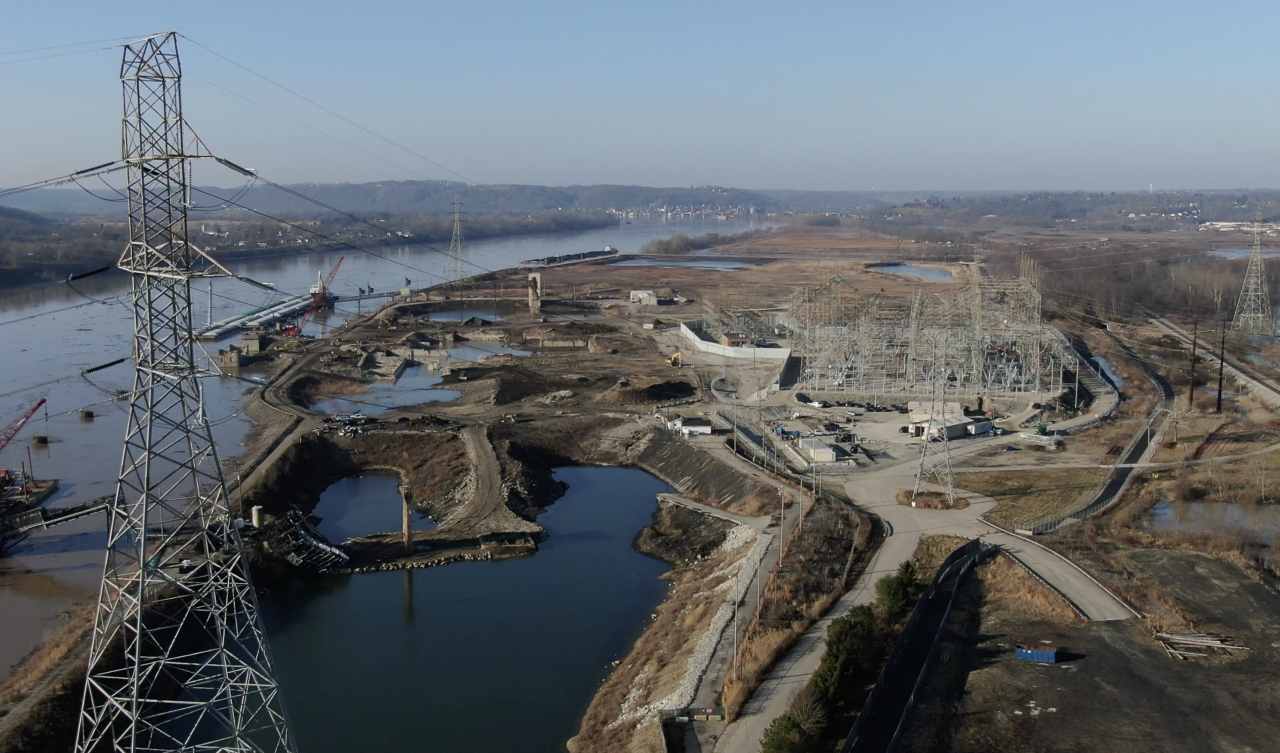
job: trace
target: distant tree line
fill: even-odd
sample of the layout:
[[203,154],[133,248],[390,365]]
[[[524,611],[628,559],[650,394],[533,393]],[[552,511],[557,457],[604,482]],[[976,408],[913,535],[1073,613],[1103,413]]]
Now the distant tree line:
[[685,254],[700,250],[753,240],[767,236],[772,232],[768,229],[756,229],[735,234],[709,233],[693,237],[682,234],[676,234],[668,238],[651,240],[642,246],[641,253],[659,255]]
[[[302,253],[351,245],[362,248],[423,243],[448,244],[452,235],[452,218],[422,215],[390,215],[368,219],[372,225],[330,215],[320,219],[283,217],[299,227],[271,221],[243,212],[218,213],[216,222],[201,221],[197,212],[191,221],[192,242],[204,248],[212,248],[214,257],[227,260],[250,258],[263,254]],[[123,221],[105,222],[95,218],[58,219],[0,206],[0,287],[15,287],[62,279],[69,275],[116,263],[127,242],[127,227]],[[616,227],[619,219],[610,213],[569,211],[521,216],[482,215],[465,217],[464,237],[471,240],[526,235],[538,235]]]

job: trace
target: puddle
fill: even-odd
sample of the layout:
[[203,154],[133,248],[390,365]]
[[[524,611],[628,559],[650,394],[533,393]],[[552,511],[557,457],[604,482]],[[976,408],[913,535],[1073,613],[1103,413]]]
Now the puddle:
[[642,258],[640,259],[630,259],[613,263],[609,266],[626,267],[689,268],[722,271],[734,271],[748,269],[758,265],[739,261],[703,259],[679,260],[665,260]]
[[926,280],[940,282],[952,279],[952,273],[947,270],[921,267],[909,264],[889,264],[887,265],[868,265],[869,269],[884,272],[917,277]]
[[445,363],[452,363],[462,361],[478,361],[485,356],[500,355],[508,355],[519,357],[529,356],[532,352],[484,342],[476,342],[471,344],[457,344],[448,348],[449,356]]
[[367,416],[379,415],[391,410],[424,403],[450,402],[461,397],[460,391],[437,387],[444,379],[439,373],[420,365],[407,367],[398,381],[394,383],[375,383],[356,393],[343,396],[323,396],[311,404],[310,409],[327,414],[341,414],[360,413]]
[[477,318],[493,322],[502,322],[502,316],[492,310],[478,309],[456,309],[452,310],[436,311],[423,315],[427,320],[434,321],[462,322],[472,318]]
[[[323,492],[312,514],[320,519],[317,529],[331,542],[340,543],[359,536],[377,533],[397,532],[402,530],[402,497],[397,476],[386,474],[371,474],[341,479]],[[420,512],[412,511],[411,523],[414,531],[430,530],[437,525]]]
[[1183,502],[1163,501],[1156,504],[1142,521],[1142,528],[1153,531],[1203,533],[1240,534],[1253,536],[1270,546],[1280,532],[1280,506],[1218,502]]
[[[380,415],[388,411],[425,403],[452,402],[463,394],[457,390],[438,387],[444,381],[440,372],[425,365],[408,366],[396,383],[384,382],[370,384],[359,392],[342,396],[324,396],[313,402],[310,408],[318,412],[332,415],[358,413],[368,416]],[[448,349],[449,356],[443,363],[478,362],[482,357],[495,355],[528,356],[532,352],[485,342],[454,345]]]

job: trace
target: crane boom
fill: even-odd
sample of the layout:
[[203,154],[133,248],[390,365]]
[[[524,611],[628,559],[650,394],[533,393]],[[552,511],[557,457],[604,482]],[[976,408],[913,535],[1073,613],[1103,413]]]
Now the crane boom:
[[298,336],[302,334],[303,329],[313,316],[323,305],[329,293],[330,287],[345,257],[341,257],[323,281],[318,283],[313,289],[313,298],[310,305],[303,315],[299,318],[295,324],[285,329],[283,334],[291,336]]
[[4,449],[25,425],[28,421],[46,402],[43,397],[33,406],[7,426],[0,434],[0,452]]

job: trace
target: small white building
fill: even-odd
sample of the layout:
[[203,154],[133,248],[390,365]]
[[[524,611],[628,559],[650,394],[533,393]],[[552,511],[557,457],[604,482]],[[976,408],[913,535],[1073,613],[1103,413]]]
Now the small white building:
[[710,420],[706,418],[696,417],[688,417],[680,416],[668,422],[668,428],[672,430],[679,431],[687,437],[693,434],[710,435],[712,432],[712,424]]
[[944,430],[948,439],[953,439],[962,437],[969,433],[966,427],[974,421],[964,415],[963,408],[958,402],[947,402],[943,405],[919,401],[909,401],[908,406],[910,421],[910,436],[915,437],[939,437]]
[[836,459],[835,449],[819,438],[813,437],[799,439],[798,443],[799,449],[810,459],[815,462],[834,462]]
[[641,305],[654,306],[658,306],[658,298],[655,292],[651,290],[630,290],[629,301],[632,303],[637,303]]

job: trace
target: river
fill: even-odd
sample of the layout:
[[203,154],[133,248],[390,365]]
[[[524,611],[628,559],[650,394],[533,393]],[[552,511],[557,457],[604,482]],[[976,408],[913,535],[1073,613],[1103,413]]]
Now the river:
[[[110,400],[115,390],[131,388],[132,370],[127,362],[83,378],[78,371],[130,355],[131,312],[124,304],[94,303],[127,293],[129,282],[124,275],[103,275],[78,282],[74,290],[62,284],[39,290],[0,291],[0,336],[6,347],[0,366],[0,425],[4,425],[43,396],[49,402],[0,457],[0,467],[16,467],[30,456],[37,476],[60,478],[60,489],[47,505],[57,507],[113,492],[120,461],[127,404]],[[33,536],[0,555],[0,677],[63,623],[58,613],[94,601],[101,572],[105,540],[103,516],[94,516]],[[402,287],[407,276],[416,288],[437,281],[430,275],[443,275],[447,260],[437,251],[412,245],[376,249],[386,260],[352,251],[296,255],[229,264],[235,273],[276,284],[285,292],[305,291],[342,256],[346,258],[334,284],[335,293],[350,296],[361,286],[384,290]],[[752,228],[747,222],[700,221],[638,222],[608,229],[556,235],[492,239],[470,244],[471,259],[488,270],[509,267],[525,259],[600,249],[607,243],[625,253],[636,253],[646,241],[675,234],[732,233]],[[223,459],[236,455],[251,424],[238,412],[249,385],[229,379],[206,379],[205,398],[219,452]],[[268,294],[231,279],[215,279],[214,321],[266,303]],[[196,322],[206,319],[207,293],[199,284],[193,290]],[[540,555],[529,560],[503,564],[492,572],[515,573],[523,567],[535,567]],[[335,312],[316,326],[333,326],[355,310]],[[34,446],[27,441],[37,433],[50,437],[48,446]],[[98,415],[91,421],[81,420],[78,410],[89,405]],[[203,345],[216,354],[217,343]],[[425,595],[418,607],[428,607]]]
[[[614,660],[621,659],[645,627],[649,615],[665,596],[665,564],[633,551],[631,541],[657,508],[655,495],[668,487],[653,477],[633,468],[558,468],[554,477],[569,484],[568,492],[537,519],[550,535],[532,558],[458,564],[421,570],[313,578],[291,582],[264,597],[263,611],[285,701],[300,749],[309,753],[453,751],[484,753],[561,751]],[[348,491],[350,504],[368,504],[367,494]],[[382,493],[393,508],[399,501],[394,484]]]

